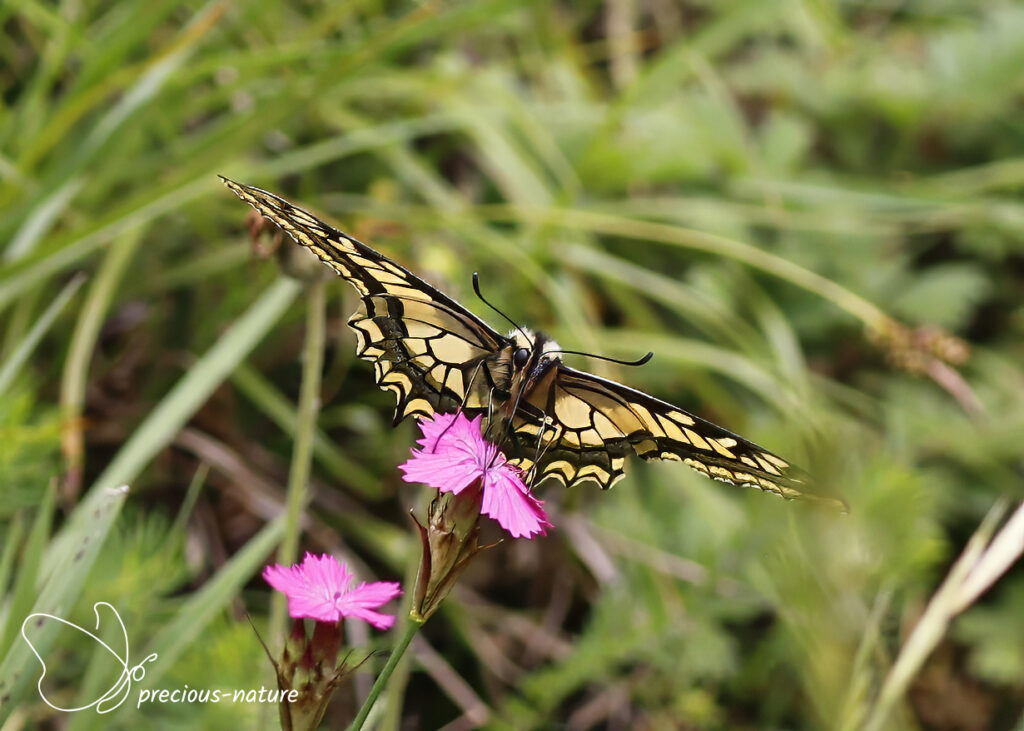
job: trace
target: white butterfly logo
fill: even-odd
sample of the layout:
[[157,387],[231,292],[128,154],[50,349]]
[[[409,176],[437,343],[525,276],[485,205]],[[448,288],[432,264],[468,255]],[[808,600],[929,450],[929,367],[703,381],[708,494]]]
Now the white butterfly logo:
[[[129,667],[129,646],[127,634],[124,624],[116,609],[108,602],[98,602],[93,605],[97,632],[100,625],[100,607],[108,608],[120,626],[124,642],[124,652],[123,657],[96,635],[89,631],[62,618],[46,613],[34,613],[25,618],[21,628],[21,634],[44,669],[37,683],[37,688],[43,701],[54,710],[71,713],[95,707],[98,714],[108,713],[119,707],[129,695],[132,682],[140,682],[145,676],[145,665],[157,659],[158,655],[154,652],[136,665]],[[26,634],[26,627],[33,618],[45,618],[59,622],[90,637],[108,651],[122,668],[122,672],[110,689],[91,703],[78,707],[64,708],[51,703],[44,693],[43,682],[47,672],[46,663]]]

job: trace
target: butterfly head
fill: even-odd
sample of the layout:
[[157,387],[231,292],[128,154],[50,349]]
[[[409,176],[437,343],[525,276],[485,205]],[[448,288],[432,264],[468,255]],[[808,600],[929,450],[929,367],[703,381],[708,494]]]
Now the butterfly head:
[[508,381],[514,391],[540,379],[560,358],[559,352],[561,351],[559,344],[542,333],[523,328],[522,331],[517,330],[510,333],[509,337],[512,342],[507,350],[510,368]]
[[560,360],[559,354],[561,347],[557,342],[542,333],[533,331],[527,328],[523,328],[519,330],[514,330],[508,334],[513,342],[512,363],[514,370],[519,371],[553,360]]

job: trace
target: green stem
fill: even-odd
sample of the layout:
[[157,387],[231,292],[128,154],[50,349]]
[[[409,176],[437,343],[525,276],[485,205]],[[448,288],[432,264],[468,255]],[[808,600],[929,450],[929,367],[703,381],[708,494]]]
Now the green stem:
[[279,560],[284,564],[294,563],[297,559],[302,513],[307,501],[313,442],[320,405],[320,389],[325,342],[325,282],[315,281],[309,285],[305,341],[302,364],[303,368],[296,422],[295,440],[289,474],[287,504],[286,533],[279,552]]
[[83,476],[85,447],[83,416],[89,369],[103,323],[133,255],[141,239],[142,227],[133,227],[112,243],[99,269],[77,319],[62,374],[60,391],[62,447],[65,464],[65,476],[61,498],[68,503],[73,503],[79,495]]
[[86,279],[80,275],[73,278],[63,289],[33,326],[29,332],[22,337],[7,359],[0,364],[0,393],[4,392],[14,381],[21,369],[28,361],[32,353],[69,301]]
[[383,690],[389,679],[401,660],[411,641],[424,622],[410,617],[398,642],[391,654],[385,666],[375,681],[370,692],[356,717],[350,726],[348,731],[360,731],[376,701]]
[[[296,419],[294,445],[289,474],[286,503],[285,534],[278,551],[278,563],[288,566],[296,562],[301,531],[302,513],[307,502],[313,443],[319,409],[319,398],[325,338],[325,283],[317,280],[309,285],[308,293],[305,344],[303,352],[303,370]],[[278,638],[284,623],[285,597],[281,594],[275,594],[271,612],[271,635]]]
[[[309,477],[311,469],[312,447],[320,405],[319,399],[325,338],[326,296],[323,280],[310,283],[307,291],[306,328],[304,347],[302,355],[302,377],[295,421],[293,452],[289,470],[283,538],[278,548],[277,561],[282,565],[288,566],[296,563],[300,536],[303,510],[307,502]],[[273,644],[283,644],[286,610],[286,596],[275,591],[271,603],[268,634]],[[261,710],[259,728],[267,728],[270,723],[266,709]]]
[[[410,663],[405,663],[396,669],[390,681],[390,689],[380,716],[380,722],[376,727],[383,730],[400,729],[405,696],[410,674]],[[414,587],[416,582],[420,567],[417,562],[410,562],[406,569],[403,586]],[[422,506],[417,512],[422,515],[427,511],[425,503],[429,503],[430,496],[427,491],[423,491],[419,500]],[[412,613],[411,605],[407,621],[416,619]],[[412,599],[410,605],[416,604],[416,600]]]

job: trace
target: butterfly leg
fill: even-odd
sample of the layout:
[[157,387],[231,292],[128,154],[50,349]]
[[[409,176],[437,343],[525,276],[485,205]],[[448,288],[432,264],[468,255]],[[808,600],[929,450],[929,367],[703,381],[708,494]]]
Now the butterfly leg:
[[[541,425],[538,435],[535,453],[530,469],[527,474],[528,479],[527,483],[531,489],[537,473],[539,463],[546,454],[549,449],[558,441],[558,435],[557,430],[552,424],[546,413],[547,412],[541,412]],[[544,436],[549,429],[551,431],[551,435],[545,444]]]
[[545,433],[548,427],[548,420],[545,412],[542,416],[541,426],[538,433],[536,447],[534,457],[530,468],[526,475],[527,479],[527,484],[531,490],[533,483],[536,477],[537,466],[541,458],[546,451],[546,447],[542,446]]
[[[494,412],[494,406],[493,399],[495,389],[491,388],[488,393],[487,418],[486,417],[487,425],[484,434],[485,439],[489,441],[492,430],[495,423],[493,418]],[[499,450],[495,452],[495,454],[491,461],[491,466],[497,457],[504,439],[504,435],[500,433],[495,443],[499,446]]]
[[[493,388],[488,391],[487,414],[486,420],[487,422],[487,427],[484,436],[488,438],[495,424],[494,415],[494,390]],[[498,439],[499,445],[503,435],[499,434]]]
[[473,391],[475,381],[483,365],[483,361],[479,361],[476,365],[465,389],[465,393],[456,414],[462,413]]

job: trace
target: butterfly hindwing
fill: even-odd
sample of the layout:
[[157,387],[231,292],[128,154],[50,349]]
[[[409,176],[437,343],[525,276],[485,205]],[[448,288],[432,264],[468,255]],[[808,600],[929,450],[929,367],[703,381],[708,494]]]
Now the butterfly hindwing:
[[264,190],[222,179],[230,189],[297,242],[314,252],[318,257],[356,288],[363,303],[348,322],[357,335],[357,356],[373,363],[378,386],[397,394],[396,422],[408,415],[455,411],[461,405],[471,413],[484,409],[494,380],[491,370],[494,357],[508,341],[465,308],[401,266],[361,242],[341,232],[311,214]]
[[591,480],[606,488],[622,477],[626,455],[634,453],[642,458],[681,461],[708,477],[739,485],[756,487],[789,498],[802,496],[806,487],[803,473],[783,459],[730,432],[675,406],[615,382],[556,364],[527,397],[531,408],[522,410],[514,425],[519,440],[518,464],[533,468],[539,480],[550,475],[569,486]]

